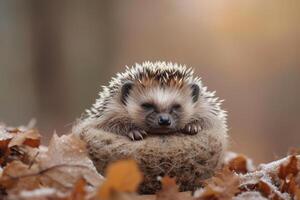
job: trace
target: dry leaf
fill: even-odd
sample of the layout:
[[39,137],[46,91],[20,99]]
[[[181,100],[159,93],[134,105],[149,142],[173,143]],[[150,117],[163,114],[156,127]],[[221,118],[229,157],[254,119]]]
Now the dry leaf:
[[300,188],[298,185],[298,189],[297,187],[295,195],[295,200],[300,200]]
[[24,132],[20,132],[15,135],[11,140],[8,145],[8,147],[17,146],[19,146],[23,144],[31,147],[35,147],[35,148],[39,147],[40,143],[40,139],[41,137],[39,133],[36,129],[32,129]]
[[89,185],[96,187],[102,183],[103,177],[99,174],[97,172],[92,162],[88,157],[86,148],[85,143],[74,135],[66,135],[59,137],[55,134],[54,134],[51,140],[47,151],[39,154],[37,159],[40,166],[42,170],[46,170],[44,174],[47,175],[41,178],[44,184],[55,187],[55,188],[68,189],[72,188],[76,181],[83,177]]
[[280,191],[284,193],[285,192],[289,193],[290,194],[292,195],[290,196],[294,196],[296,193],[297,187],[295,179],[293,176],[291,176],[286,179],[287,180],[282,181],[282,183],[280,187]]
[[85,187],[87,183],[86,182],[83,178],[82,178],[77,181],[71,194],[69,200],[84,200],[86,196],[86,194]]
[[299,162],[296,156],[294,155],[292,156],[290,156],[290,158],[287,164],[285,165],[280,165],[278,173],[278,177],[282,179],[285,179],[289,174],[293,174],[291,175],[296,176],[298,173],[299,172],[298,163]]
[[214,199],[221,200],[230,200],[240,191],[239,189],[240,181],[238,177],[234,174],[227,168],[225,168],[215,176],[210,179],[206,182],[206,188],[202,189],[199,195],[198,200],[216,200]]
[[0,125],[0,157],[0,165],[3,166],[6,164],[6,159],[9,154],[9,150],[8,145],[10,141],[14,136],[15,134],[10,133],[6,128],[4,125]]
[[98,192],[97,196],[101,199],[108,199],[112,197],[113,193],[132,192],[136,192],[138,187],[142,180],[142,175],[135,161],[131,160],[122,160],[114,163],[109,166],[107,170],[106,175],[107,180],[102,184]]
[[[300,183],[299,162],[300,156],[296,156],[296,151],[294,150],[291,156],[263,165],[254,172],[249,159],[245,156],[234,153],[228,154],[225,163],[225,168],[206,182],[206,186],[200,190],[196,192],[198,198],[193,198],[190,192],[179,192],[175,178],[165,177],[161,178],[162,188],[156,195],[139,195],[135,194],[142,179],[142,175],[139,170],[137,164],[132,160],[127,160],[119,161],[109,166],[107,170],[107,180],[101,185],[103,177],[98,174],[92,162],[88,157],[85,145],[80,139],[73,135],[67,135],[59,137],[55,134],[50,143],[48,149],[44,147],[34,148],[39,146],[40,142],[40,136],[37,130],[25,127],[13,128],[8,128],[0,124],[0,199],[44,200],[95,200],[99,199],[124,200],[189,200],[193,199],[204,200],[226,200],[233,199],[237,200],[262,199],[267,198],[273,200],[293,199],[300,200]],[[234,172],[240,173],[237,176]]]
[[166,176],[161,179],[162,189],[162,190],[158,192],[156,196],[156,200],[189,200],[193,199],[191,192],[179,192],[179,188],[177,184],[175,178],[171,178],[168,176]]
[[[28,147],[37,148],[40,144],[40,135],[38,131],[34,129],[26,129],[24,126],[22,129],[16,128],[10,128],[3,126],[5,125],[0,126],[0,149],[1,153],[0,158],[0,166],[4,166],[8,163],[14,160],[25,160],[25,159],[30,156],[26,154],[30,154],[28,149],[26,149]],[[25,152],[23,150],[25,149]]]
[[39,170],[37,165],[31,166],[29,169],[29,166],[19,161],[14,161],[10,163],[4,168],[2,175],[0,179],[0,183],[1,187],[13,193],[18,192],[22,190],[31,190],[37,188],[39,188],[40,185],[38,179],[35,177],[39,175]]
[[176,180],[173,178],[168,177],[170,176],[166,176],[161,179],[162,189],[162,190],[157,193],[157,200],[178,200],[179,198],[178,193],[179,195],[178,185],[177,187]]
[[272,190],[268,184],[263,181],[259,181],[258,185],[257,186],[258,190],[262,193],[263,196],[268,197],[271,195],[272,191]]
[[242,155],[238,155],[238,156],[229,161],[228,166],[230,170],[235,172],[238,173],[246,174],[248,172],[247,165],[247,159],[246,157]]

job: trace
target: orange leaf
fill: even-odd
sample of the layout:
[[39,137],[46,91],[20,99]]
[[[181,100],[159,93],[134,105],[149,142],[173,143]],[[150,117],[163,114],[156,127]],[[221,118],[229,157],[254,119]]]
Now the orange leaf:
[[290,174],[293,174],[291,175],[295,176],[297,175],[299,171],[298,166],[298,161],[297,157],[293,155],[294,156],[291,156],[287,165],[280,165],[278,173],[279,178],[284,179]]
[[300,200],[300,188],[297,188],[296,191],[295,198],[296,200]]
[[269,185],[263,181],[259,181],[258,186],[258,190],[266,197],[268,197],[272,192],[272,191]]
[[229,169],[232,171],[237,172],[235,173],[240,173],[244,174],[248,172],[247,165],[247,161],[246,157],[245,157],[241,155],[238,156],[231,160],[230,161],[228,164]]
[[[178,195],[180,194],[178,188],[177,183],[176,185],[176,180],[173,178],[168,177],[170,176],[166,176],[161,179],[162,186],[162,190],[157,193],[157,199],[155,200],[178,200],[183,199]],[[191,199],[190,196],[188,196],[184,199]]]
[[78,180],[75,185],[70,197],[70,200],[84,200],[86,195],[85,187],[87,183],[86,182],[83,178],[82,178]]
[[106,175],[107,180],[102,184],[98,192],[97,196],[101,199],[107,199],[111,198],[113,193],[116,192],[135,192],[137,189],[139,185],[142,180],[142,175],[138,167],[138,166],[134,160],[122,160],[114,163],[109,166],[108,167]]
[[225,167],[218,173],[213,177],[210,179],[206,181],[206,185],[198,199],[199,200],[227,200],[231,199],[240,191],[239,188],[240,182],[239,177],[227,168]]
[[287,179],[283,181],[282,182],[281,186],[280,187],[280,191],[282,192],[286,192],[292,195],[293,197],[296,193],[297,187],[296,182],[294,177],[290,176],[289,175],[288,179]]

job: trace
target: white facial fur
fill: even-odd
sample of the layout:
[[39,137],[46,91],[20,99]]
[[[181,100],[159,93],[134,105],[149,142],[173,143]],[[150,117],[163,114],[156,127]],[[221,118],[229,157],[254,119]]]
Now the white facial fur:
[[194,113],[193,113],[195,106],[192,101],[191,94],[191,89],[188,87],[184,87],[180,89],[176,88],[154,86],[156,87],[144,88],[133,88],[129,95],[127,99],[127,105],[126,107],[130,118],[136,123],[142,126],[144,125],[143,119],[143,115],[145,115],[145,112],[141,106],[142,103],[149,103],[147,102],[153,103],[157,107],[160,112],[164,112],[168,110],[172,105],[176,104],[180,104],[182,108],[183,112],[180,116],[180,124],[177,126],[182,126],[189,121],[192,117]]

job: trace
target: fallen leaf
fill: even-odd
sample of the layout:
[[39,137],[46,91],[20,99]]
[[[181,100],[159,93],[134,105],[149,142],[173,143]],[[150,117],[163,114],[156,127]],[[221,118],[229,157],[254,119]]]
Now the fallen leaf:
[[86,194],[85,188],[86,184],[87,184],[85,180],[82,178],[80,179],[76,182],[76,183],[70,196],[69,200],[84,200],[86,196],[87,192]]
[[138,167],[137,163],[133,160],[120,160],[108,166],[106,174],[106,180],[101,186],[99,189],[97,196],[101,199],[107,199],[111,198],[114,193],[132,192],[136,192],[138,187],[142,180],[142,175]]
[[296,190],[295,196],[295,200],[300,200],[300,190],[299,186]]
[[262,196],[269,197],[271,195],[272,191],[272,190],[268,184],[263,181],[259,181],[258,185],[257,187],[259,191],[264,195]]
[[295,179],[293,176],[291,176],[286,179],[287,180],[282,181],[282,183],[280,187],[280,191],[284,193],[285,192],[291,194],[291,196],[294,196],[296,193],[297,187]]
[[246,174],[248,172],[247,165],[247,158],[242,155],[238,155],[238,156],[229,161],[228,166],[228,167],[230,170],[235,172],[238,173]]
[[0,166],[4,166],[8,163],[14,160],[20,160],[24,159],[27,155],[28,151],[25,152],[21,149],[25,149],[27,147],[37,148],[40,144],[40,137],[41,137],[39,133],[36,129],[28,129],[25,127],[21,128],[17,128],[5,127],[4,125],[0,125]]
[[93,187],[97,187],[103,182],[103,178],[96,170],[92,162],[88,157],[86,147],[84,142],[72,134],[59,137],[55,134],[54,134],[49,144],[48,150],[39,154],[37,161],[42,171],[44,171],[44,176],[41,177],[41,180],[45,185],[54,187],[58,189],[68,190],[73,187],[76,182],[81,178],[84,178],[87,183]]
[[10,163],[3,169],[2,175],[0,179],[0,182],[1,188],[4,188],[12,193],[18,192],[22,190],[31,190],[40,187],[39,180],[35,177],[39,175],[39,170],[37,165],[31,166],[31,168],[29,168],[29,166],[25,164],[20,161],[14,161]]
[[239,188],[240,182],[239,177],[227,168],[224,168],[212,178],[206,181],[206,185],[204,189],[202,189],[199,195],[198,200],[214,200],[218,199],[223,200],[230,200],[239,192],[240,192]]
[[14,134],[10,133],[6,128],[4,125],[0,125],[0,165],[3,166],[6,164],[6,160],[8,153],[9,155],[9,150],[8,145],[10,141],[14,136]]
[[39,133],[36,129],[31,129],[24,132],[20,132],[15,135],[11,140],[8,145],[8,147],[17,146],[19,146],[23,144],[32,147],[39,147],[40,143],[40,139],[41,137]]
[[179,191],[178,187],[174,178],[170,178],[169,176],[166,176],[161,179],[162,189],[162,190],[157,193],[157,200],[179,200]]
[[298,166],[298,160],[295,155],[291,156],[288,162],[288,164],[284,165],[280,165],[278,174],[279,178],[284,179],[290,174],[293,174],[291,175],[295,176],[297,175],[299,171]]

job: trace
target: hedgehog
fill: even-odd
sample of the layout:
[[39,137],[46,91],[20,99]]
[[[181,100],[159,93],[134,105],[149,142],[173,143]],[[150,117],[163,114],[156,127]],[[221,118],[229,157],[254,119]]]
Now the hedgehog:
[[[163,62],[145,62],[131,67],[113,77],[108,86],[104,86],[96,101],[77,122],[73,129],[74,133],[79,134],[81,138],[87,142],[90,156],[99,172],[104,174],[106,166],[115,160],[130,157],[136,159],[147,178],[141,189],[142,193],[151,193],[158,190],[157,176],[169,175],[176,176],[182,190],[188,190],[193,189],[200,179],[208,178],[221,163],[223,153],[227,146],[227,126],[226,122],[227,114],[221,107],[222,100],[214,96],[216,92],[211,92],[203,85],[200,77],[194,76],[193,70],[183,65]],[[160,163],[167,164],[163,167]],[[153,166],[155,162],[158,166]]]

